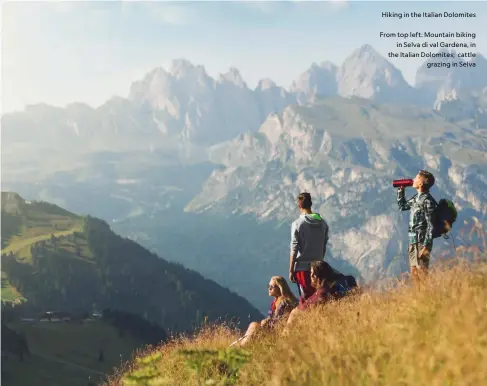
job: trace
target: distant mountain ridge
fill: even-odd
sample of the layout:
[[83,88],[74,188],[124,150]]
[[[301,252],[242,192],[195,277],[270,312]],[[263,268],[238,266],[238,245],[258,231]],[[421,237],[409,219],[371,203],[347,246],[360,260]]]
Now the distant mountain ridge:
[[[405,257],[407,213],[398,213],[390,180],[401,177],[413,177],[421,167],[432,171],[437,178],[433,195],[452,198],[460,210],[459,227],[475,218],[482,222],[486,216],[487,87],[482,86],[485,74],[479,71],[486,59],[478,55],[475,68],[448,71],[419,67],[417,86],[409,85],[398,70],[368,44],[354,51],[340,66],[327,62],[314,64],[286,90],[268,78],[251,90],[235,68],[216,79],[209,76],[203,66],[196,66],[185,60],[176,60],[169,70],[156,69],[132,85],[129,98],[113,98],[96,109],[80,104],[73,104],[64,109],[47,106],[30,106],[26,111],[2,116],[2,183],[27,197],[53,202],[79,213],[91,213],[106,220],[116,230],[173,261],[180,262],[244,296],[264,311],[269,303],[264,284],[274,274],[287,275],[286,256],[289,252],[289,224],[296,214],[295,196],[301,190],[312,192],[314,206],[330,223],[332,236],[329,256],[337,267],[370,281],[397,274],[407,269]],[[468,242],[459,234],[454,234],[457,245]],[[438,240],[436,249],[449,248],[442,240]]]
[[[379,105],[363,99],[326,98],[312,105],[287,107],[281,114],[269,117],[258,132],[245,134],[228,143],[218,145],[210,154],[214,163],[226,166],[213,172],[200,193],[188,204],[186,211],[193,213],[230,213],[234,216],[251,214],[258,218],[290,222],[296,214],[295,199],[300,189],[310,192],[313,198],[313,208],[325,216],[331,227],[331,251],[335,257],[341,256],[358,268],[367,280],[378,279],[386,272],[396,273],[405,267],[397,264],[396,258],[403,245],[404,226],[408,215],[398,213],[391,181],[402,176],[414,176],[419,169],[426,168],[434,173],[437,181],[432,194],[450,197],[462,211],[460,225],[470,214],[482,218],[487,214],[486,195],[487,138],[484,130],[472,131],[448,122],[438,114],[410,106]],[[435,242],[442,246],[441,239]]]
[[379,103],[413,104],[423,107],[434,108],[445,99],[467,98],[471,96],[468,90],[480,91],[487,86],[487,60],[480,53],[473,60],[478,66],[470,69],[456,68],[426,68],[427,61],[417,71],[415,88],[408,84],[398,69],[376,51],[372,46],[365,44],[350,54],[340,66],[327,62],[314,64],[294,81],[288,90],[277,85],[270,79],[262,79],[254,90],[249,88],[236,67],[231,67],[228,72],[215,79],[209,76],[203,65],[195,65],[184,59],[173,60],[170,69],[156,68],[131,85],[128,98],[114,97],[96,109],[83,104],[71,104],[63,108],[41,105],[26,106],[26,111],[2,115],[2,134],[7,142],[15,143],[35,140],[40,145],[48,146],[55,140],[74,141],[91,150],[124,150],[150,147],[161,148],[175,146],[171,139],[206,146],[232,139],[239,134],[257,130],[270,113],[280,113],[287,105],[312,103],[317,98],[338,96],[367,98]]
[[6,239],[6,245],[2,245],[2,270],[11,285],[27,299],[26,305],[34,310],[90,311],[94,308],[100,310],[109,308],[136,314],[171,331],[180,332],[190,331],[207,317],[209,321],[237,319],[245,324],[249,317],[261,317],[260,313],[241,297],[179,264],[169,263],[132,241],[114,234],[107,223],[96,218],[77,216],[47,202],[27,202],[15,193],[2,192],[2,241]]

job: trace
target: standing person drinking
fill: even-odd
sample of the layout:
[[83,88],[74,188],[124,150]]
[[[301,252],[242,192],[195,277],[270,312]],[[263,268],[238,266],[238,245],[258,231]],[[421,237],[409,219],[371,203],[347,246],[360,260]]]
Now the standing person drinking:
[[430,194],[429,191],[435,182],[434,176],[428,171],[420,170],[414,179],[412,187],[416,189],[417,193],[407,201],[405,197],[404,187],[399,187],[397,193],[397,200],[398,206],[401,211],[405,211],[410,210],[410,215],[408,233],[408,256],[412,279],[416,282],[420,282],[428,272],[431,252],[433,244],[433,224],[432,215],[436,206],[436,202]]

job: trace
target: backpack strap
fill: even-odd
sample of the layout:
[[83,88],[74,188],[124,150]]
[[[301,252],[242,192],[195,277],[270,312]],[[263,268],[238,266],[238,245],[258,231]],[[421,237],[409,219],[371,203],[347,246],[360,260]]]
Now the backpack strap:
[[[426,206],[425,202],[427,198],[428,199],[434,204],[434,211],[437,209],[439,205],[430,193],[428,192],[422,200],[421,205],[422,203],[423,209],[423,210],[426,214]],[[432,235],[433,239],[436,238],[435,233],[436,221],[434,216],[434,212],[433,213],[433,219],[432,217],[433,226]],[[445,237],[445,235],[442,236]]]
[[438,203],[430,193],[428,191],[428,196],[430,199],[435,205],[436,206],[438,206]]
[[439,205],[438,204],[432,195],[428,192],[424,197],[417,202],[423,206],[423,209],[425,209],[425,203],[426,199],[428,199],[434,203],[435,207]]

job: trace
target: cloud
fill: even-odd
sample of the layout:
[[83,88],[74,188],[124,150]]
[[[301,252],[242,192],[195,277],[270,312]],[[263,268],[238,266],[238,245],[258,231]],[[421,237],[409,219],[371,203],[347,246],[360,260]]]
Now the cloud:
[[[124,14],[128,15],[133,12],[137,13],[141,11],[149,16],[154,21],[163,25],[182,26],[187,26],[199,24],[225,23],[232,18],[232,24],[258,23],[263,17],[268,21],[278,13],[291,15],[295,12],[308,12],[310,8],[320,12],[334,12],[347,8],[349,3],[347,0],[336,0],[324,1],[320,0],[294,1],[280,1],[276,0],[266,1],[252,0],[248,1],[234,1],[226,0],[218,2],[201,0],[196,2],[176,1],[142,2],[135,1],[126,3],[122,3],[121,7]],[[252,16],[260,18],[253,20]]]
[[[152,3],[145,3],[144,5],[146,10],[150,15],[152,19],[163,24],[178,26],[192,25],[200,22],[201,18],[195,8],[195,3],[184,3],[179,4],[178,2],[157,2]],[[134,2],[133,5],[135,6],[138,4]],[[193,4],[193,6],[189,5]]]
[[329,3],[330,7],[337,9],[344,9],[349,7],[349,1],[347,0],[330,0],[326,3]]
[[271,14],[275,12],[279,9],[287,8],[289,10],[294,11],[300,9],[309,9],[311,7],[317,8],[321,11],[332,11],[332,12],[348,8],[349,4],[349,0],[330,0],[326,1],[320,0],[294,0],[290,1],[272,0],[268,1],[250,0],[251,1],[235,2],[237,4],[241,4],[246,7],[267,14]]
[[323,10],[332,11],[336,11],[348,8],[350,3],[348,0],[329,0],[325,1],[321,0],[294,0],[293,2],[298,4],[305,5],[312,3],[316,6],[317,5],[319,5]]
[[266,2],[258,1],[245,1],[243,2],[235,2],[236,4],[240,4],[252,10],[253,10],[264,13],[271,13],[275,11],[282,3],[281,2],[273,1],[264,1]]

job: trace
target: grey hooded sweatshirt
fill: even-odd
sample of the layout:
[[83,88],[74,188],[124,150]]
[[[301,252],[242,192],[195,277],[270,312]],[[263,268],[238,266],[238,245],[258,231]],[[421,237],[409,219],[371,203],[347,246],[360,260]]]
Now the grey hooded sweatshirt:
[[292,223],[291,232],[291,241],[290,248],[295,260],[295,271],[310,271],[310,266],[312,261],[323,260],[325,254],[328,241],[328,225],[324,219],[316,212],[311,214],[303,214],[296,220]]

